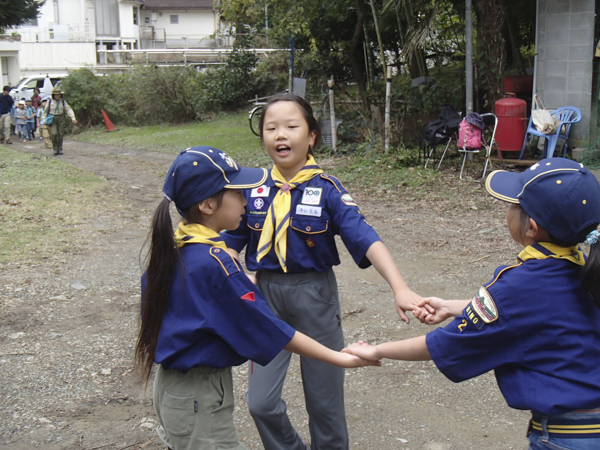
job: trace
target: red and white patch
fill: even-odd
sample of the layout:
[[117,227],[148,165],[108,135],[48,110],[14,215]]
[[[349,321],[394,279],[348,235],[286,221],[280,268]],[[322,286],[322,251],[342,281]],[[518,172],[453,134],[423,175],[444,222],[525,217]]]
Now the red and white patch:
[[257,188],[252,189],[251,193],[251,197],[253,198],[258,197],[268,197],[270,192],[270,187],[264,185]]

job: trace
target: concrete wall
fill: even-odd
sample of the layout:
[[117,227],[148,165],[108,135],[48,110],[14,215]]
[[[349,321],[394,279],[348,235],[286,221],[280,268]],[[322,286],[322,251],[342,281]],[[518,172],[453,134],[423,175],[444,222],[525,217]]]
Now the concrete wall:
[[570,138],[586,142],[589,138],[592,85],[592,63],[594,52],[594,34],[595,0],[539,0],[538,21],[538,51],[536,85],[537,91],[547,109],[553,109],[563,106],[576,106],[582,111],[582,121],[572,127]]

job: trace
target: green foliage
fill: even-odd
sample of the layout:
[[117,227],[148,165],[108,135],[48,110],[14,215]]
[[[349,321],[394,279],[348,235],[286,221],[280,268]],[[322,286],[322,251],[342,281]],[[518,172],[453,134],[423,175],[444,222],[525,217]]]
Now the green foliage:
[[22,25],[31,20],[36,18],[39,14],[40,9],[45,2],[45,0],[0,0],[0,34],[3,34],[6,28],[14,27]]

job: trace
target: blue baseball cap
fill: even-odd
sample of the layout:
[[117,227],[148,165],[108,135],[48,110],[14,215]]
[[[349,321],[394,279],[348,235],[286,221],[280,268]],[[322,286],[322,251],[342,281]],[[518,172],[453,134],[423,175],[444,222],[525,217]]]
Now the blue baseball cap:
[[589,232],[600,224],[600,185],[595,176],[581,163],[564,158],[547,158],[540,161],[521,173],[502,171],[494,171],[488,177],[485,184],[486,190],[494,197],[507,202],[520,204],[524,211],[552,236],[565,243],[574,244],[583,242]]
[[266,169],[239,167],[235,161],[224,152],[213,147],[203,146],[197,146],[181,151],[172,164],[168,172],[164,183],[163,190],[165,197],[174,202],[179,212],[183,215],[182,211],[191,206],[214,195],[224,189],[248,189],[257,187],[265,183],[267,179],[267,173]]

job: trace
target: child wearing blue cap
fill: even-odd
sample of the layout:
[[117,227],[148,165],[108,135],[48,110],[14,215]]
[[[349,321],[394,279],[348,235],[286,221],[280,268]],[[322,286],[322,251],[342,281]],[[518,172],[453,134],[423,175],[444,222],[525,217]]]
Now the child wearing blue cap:
[[[421,310],[415,314],[426,323],[435,324],[451,316],[457,316],[448,325],[416,338],[372,346],[359,342],[348,347],[345,351],[368,359],[433,360],[440,371],[452,381],[459,382],[494,370],[501,391],[510,407],[533,412],[528,431],[529,449],[599,449],[600,445],[600,250],[598,226],[600,222],[600,189],[597,179],[583,164],[563,158],[543,159],[521,174],[495,170],[486,180],[486,189],[494,197],[509,203],[506,219],[511,237],[524,246],[515,264],[496,269],[493,279],[481,287],[473,300],[444,300],[437,298],[424,299]],[[589,243],[590,251],[587,260],[577,243]]]
[[[141,323],[135,353],[136,363],[147,383],[154,363],[159,365],[155,376],[153,393],[155,410],[160,423],[157,430],[162,440],[172,449],[246,449],[238,440],[233,422],[233,392],[231,368],[251,359],[265,365],[284,349],[344,367],[355,367],[374,364],[354,356],[332,351],[294,329],[274,316],[260,292],[247,278],[238,262],[229,253],[218,231],[237,228],[245,211],[246,201],[240,189],[253,188],[265,183],[266,170],[241,168],[225,152],[209,147],[194,147],[181,152],[168,171],[163,189],[165,198],[156,210],[152,225],[148,267],[142,278]],[[179,225],[174,236],[169,209],[171,200],[184,219]]]
[[[340,350],[345,346],[337,283],[332,267],[340,264],[335,235],[340,236],[356,264],[362,269],[373,265],[391,287],[396,301],[396,308],[402,319],[408,322],[405,312],[414,308],[422,298],[408,288],[387,249],[376,232],[366,221],[355,201],[338,179],[324,172],[315,161],[312,150],[318,147],[321,139],[320,128],[309,103],[294,94],[273,97],[263,109],[259,125],[261,138],[267,153],[274,163],[266,182],[258,188],[246,191],[248,207],[240,228],[225,235],[227,245],[239,252],[246,247],[246,266],[257,273],[258,286],[276,315],[292,326],[332,349]],[[290,352],[282,352],[268,365],[251,362],[247,398],[249,408],[266,450],[301,450],[312,449],[348,450],[349,441],[344,401],[344,370],[309,358],[301,358],[302,377],[311,438],[311,444],[304,442],[292,425],[287,414],[286,404],[281,395],[291,356]]]

